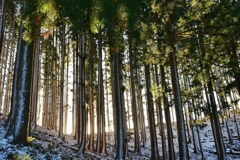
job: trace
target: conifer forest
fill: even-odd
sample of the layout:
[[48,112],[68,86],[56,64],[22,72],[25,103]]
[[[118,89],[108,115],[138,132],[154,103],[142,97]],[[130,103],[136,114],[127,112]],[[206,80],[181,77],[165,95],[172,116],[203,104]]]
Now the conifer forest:
[[87,159],[146,160],[176,160],[231,160],[240,159],[240,26],[240,1],[236,0],[0,0],[0,159],[27,160],[69,160]]

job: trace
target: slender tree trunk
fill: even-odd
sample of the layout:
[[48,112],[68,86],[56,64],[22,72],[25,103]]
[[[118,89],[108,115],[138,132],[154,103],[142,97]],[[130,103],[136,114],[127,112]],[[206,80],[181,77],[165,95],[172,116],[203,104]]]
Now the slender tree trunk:
[[86,34],[84,30],[82,31],[81,44],[81,92],[80,97],[81,101],[80,106],[81,104],[82,113],[81,111],[82,121],[81,140],[80,146],[78,152],[79,155],[84,155],[85,151],[86,139],[86,114],[85,97],[85,57],[86,59],[85,50],[85,34]]
[[[233,140],[229,125],[229,123],[226,108],[227,110],[228,105],[227,107],[227,101],[225,101],[225,99],[221,93],[220,95],[220,102],[221,102],[224,115],[225,117],[226,115],[226,118],[225,123],[228,135],[230,145],[231,144],[233,143]],[[222,88],[219,74],[217,67],[215,67],[216,75],[218,79],[218,87],[220,90],[221,86]]]
[[[69,70],[69,55],[67,55],[67,57],[66,62],[67,60],[66,69],[66,73],[63,74],[65,74],[65,78],[63,79],[65,79],[64,92],[66,95],[64,97],[64,109],[65,107],[64,114],[65,112],[64,119],[64,133],[67,134],[67,130],[68,114],[69,107],[68,102],[68,86],[69,80],[68,82]],[[68,40],[67,51],[68,53],[69,51],[69,42]]]
[[167,42],[167,46],[171,48],[171,50],[169,54],[170,65],[171,73],[172,87],[174,96],[174,100],[176,113],[177,122],[178,140],[179,149],[180,157],[181,160],[185,160],[189,159],[189,155],[187,141],[185,129],[185,125],[184,120],[182,103],[181,96],[179,81],[178,74],[177,64],[175,52],[174,43],[174,34],[172,31],[172,24],[170,19],[166,24],[165,29],[166,27],[166,34]]
[[212,130],[213,135],[215,144],[216,144],[216,151],[219,156],[219,147],[217,143],[216,135],[216,131],[213,118],[213,114],[211,114],[211,106],[210,99],[208,94],[207,85],[204,85],[204,88],[207,101],[207,108],[209,112],[210,116],[210,119]]
[[[7,82],[8,82],[6,87],[5,98],[4,114],[8,114],[9,110],[9,106],[10,92],[9,92],[11,87],[9,86],[12,86],[12,81],[10,80],[12,76],[11,75],[13,67],[12,67],[14,63],[14,57],[13,59],[14,55],[15,42],[14,37],[16,36],[11,37],[13,38],[11,45],[10,58],[7,74],[8,75],[7,78]],[[13,35],[15,35],[15,33],[14,33],[15,31],[13,31]],[[15,26],[14,29],[15,30]]]
[[136,95],[135,86],[134,79],[135,81],[134,72],[134,67],[133,69],[134,63],[132,47],[132,40],[130,36],[129,38],[129,51],[130,65],[130,69],[131,89],[132,100],[131,101],[133,121],[134,129],[134,148],[135,146],[134,152],[136,153],[140,153],[140,146],[139,135],[138,118],[137,112]]
[[102,82],[103,84],[102,77],[102,40],[101,31],[99,31],[98,40],[98,52],[99,56],[98,65],[98,89],[97,110],[97,131],[98,129],[97,136],[97,143],[96,147],[97,153],[101,153],[100,152],[102,149],[102,131],[102,114],[103,110],[101,110],[102,108],[103,103],[102,100]]
[[[2,69],[1,70],[2,74],[1,78],[2,82],[0,82],[0,112],[1,112],[3,104],[4,97],[3,97],[5,90],[4,92],[4,88],[6,81],[6,76],[7,76],[6,74],[8,65],[7,62],[8,64],[9,55],[10,43],[7,43],[6,50],[5,48],[6,52],[4,52],[2,62],[1,61],[2,65]],[[9,34],[6,36],[10,36],[10,32]]]
[[[109,95],[108,90],[108,74],[107,67],[106,65],[105,67],[106,71],[105,69],[105,81],[106,85],[105,83],[106,87],[106,90],[105,88],[106,94],[106,105],[107,109],[106,107],[107,111],[107,115],[108,129],[108,141],[110,139],[111,129],[110,130],[111,127],[110,120],[109,105],[109,97],[108,93]],[[106,53],[107,53],[105,50],[105,60],[107,60],[107,58]],[[106,63],[105,61],[105,66],[106,64]]]
[[[205,155],[204,157],[203,149],[201,141],[201,135],[199,130],[199,126],[196,127],[198,136],[198,142],[200,147],[200,151],[202,158],[202,160],[205,160]],[[196,119],[197,121],[199,118],[199,112],[200,111],[196,110],[194,112]],[[192,103],[194,106],[193,107],[195,108],[194,100]]]
[[[210,103],[211,107],[209,111],[210,111],[210,119],[212,115],[212,122],[213,134],[215,138],[216,147],[218,152],[218,158],[221,159],[226,159],[226,153],[221,130],[218,116],[217,108],[214,95],[212,83],[212,80],[209,78],[207,82],[208,93],[206,89],[205,88],[207,94],[209,94]],[[197,31],[199,42],[199,48],[201,53],[202,61],[205,61],[206,52],[205,49],[203,37],[203,33],[201,29]],[[201,65],[202,69],[206,72],[204,73],[210,75],[210,64],[208,63],[202,63]],[[200,22],[198,22],[198,25],[200,25]]]
[[233,38],[231,38],[230,43],[231,52],[230,57],[231,65],[230,65],[233,70],[235,81],[237,91],[238,89],[238,93],[240,96],[240,71],[239,62],[238,58],[239,60],[237,53],[237,43],[235,43]]
[[214,135],[216,136],[216,140],[218,144],[217,144],[219,148],[219,153],[218,158],[221,159],[226,159],[226,155],[224,143],[222,134],[220,125],[219,120],[217,109],[217,108],[214,95],[212,84],[213,83],[209,82],[208,85],[210,100],[212,109],[212,113],[215,126],[215,131]]
[[145,119],[143,107],[142,92],[142,86],[141,81],[140,74],[137,70],[136,73],[137,71],[136,75],[138,75],[138,89],[137,93],[138,91],[137,95],[138,93],[137,99],[138,97],[138,106],[140,114],[141,134],[141,140],[143,141],[143,145],[144,149],[146,146],[146,134]]
[[[47,78],[46,76],[45,85],[45,94],[43,108],[44,108],[43,112],[42,125],[48,127],[48,121],[49,105],[49,73],[47,70],[46,74]],[[47,62],[46,66],[47,64],[47,68],[49,67]],[[48,54],[45,55],[48,57]],[[47,57],[46,59],[48,59]]]
[[168,99],[166,95],[167,95],[167,89],[166,78],[165,74],[164,67],[163,65],[160,66],[161,82],[163,93],[162,93],[164,109],[166,123],[167,129],[168,146],[169,158],[170,159],[175,159],[174,148],[173,139],[172,126],[170,113],[169,108],[170,107],[169,104]]
[[[76,51],[76,48],[73,47],[73,90],[72,94],[73,92],[72,97],[73,97],[72,104],[72,135],[75,136],[76,118],[75,117],[76,113],[75,115],[76,109],[76,53],[75,55]],[[91,81],[90,82],[91,84]],[[91,113],[90,114],[91,116]]]
[[2,7],[1,11],[0,26],[0,60],[1,62],[2,47],[3,43],[4,31],[5,15],[5,10],[6,6],[5,8],[6,4],[5,6],[5,0],[2,0]]
[[[88,147],[91,152],[94,152],[94,125],[95,127],[94,122],[94,113],[93,98],[94,94],[93,96],[93,76],[94,68],[92,67],[90,68],[89,81],[89,106],[90,122],[90,134],[89,145]],[[94,51],[95,47],[94,43],[95,43],[92,33],[90,36],[90,53],[89,64],[93,64],[94,63],[93,58]]]
[[[115,77],[114,66],[115,68],[114,64],[115,66],[114,61],[114,54],[116,53],[113,53],[110,51],[111,71],[111,78],[112,94],[112,101],[113,117],[113,121],[114,131],[115,145],[116,149],[117,147],[118,142],[117,133],[117,113],[116,109],[117,111],[117,107],[116,105],[117,101],[116,97],[117,97],[116,93],[116,89],[118,88],[115,88],[116,84],[115,85],[115,80],[116,78]],[[122,107],[122,105],[119,106]]]
[[101,140],[101,150],[102,154],[106,154],[106,141],[105,124],[105,113],[104,98],[104,94],[103,77],[102,60],[102,33],[100,29],[99,34],[99,40],[98,47],[99,51],[98,72],[98,87],[99,85],[98,92],[98,99],[99,107],[101,110],[101,120],[102,118],[101,131],[102,135]]
[[62,42],[61,46],[62,44],[61,55],[61,71],[60,88],[60,104],[59,121],[59,130],[58,137],[63,138],[63,115],[64,105],[63,107],[64,98],[65,94],[64,96],[64,70],[65,54],[65,25],[61,26],[63,27],[62,32]]
[[[165,133],[165,129],[163,121],[163,112],[162,114],[163,110],[162,112],[161,100],[160,96],[158,96],[157,101],[157,106],[159,109],[160,129],[160,133],[162,141],[162,147],[163,159],[167,159],[167,147]],[[158,74],[158,68],[156,64],[155,66],[156,78],[156,82],[157,86],[160,86]]]
[[151,86],[151,79],[149,69],[149,64],[145,64],[145,70],[146,88],[147,95],[148,113],[148,119],[150,131],[151,149],[151,159],[159,159],[158,148],[156,132],[155,123],[154,113],[153,104],[153,99],[152,101],[153,96],[150,90]]
[[80,142],[80,132],[79,134],[80,126],[80,110],[79,106],[80,100],[79,101],[80,97],[80,79],[79,81],[80,73],[79,75],[80,67],[80,62],[79,64],[80,58],[80,49],[79,45],[81,40],[80,39],[79,33],[77,34],[76,51],[76,104],[75,102],[76,108],[76,114],[75,112],[76,122],[75,137],[77,141],[77,144],[81,143]]
[[34,130],[36,126],[36,117],[37,111],[38,97],[39,81],[39,74],[40,66],[39,62],[40,52],[40,37],[39,34],[36,40],[34,52],[34,57],[33,74],[33,78],[31,90],[32,90],[31,99],[31,125],[29,126],[33,125]]
[[[114,88],[113,90],[114,94],[112,95],[116,96],[112,99],[116,101],[114,107],[115,107],[116,115],[116,120],[115,118],[116,126],[116,141],[117,145],[116,149],[116,155],[115,159],[118,160],[125,159],[125,155],[124,142],[125,138],[124,135],[124,124],[122,123],[126,123],[123,120],[123,107],[121,95],[121,91],[120,74],[121,69],[120,66],[120,53],[114,52],[112,52],[112,56],[113,74],[114,79],[113,88]],[[114,47],[110,50],[115,51]]]
[[[234,120],[236,126],[238,138],[239,141],[240,139],[240,134],[239,127],[236,115],[236,111],[237,109],[236,104],[233,104],[233,108]],[[229,94],[231,101],[233,101],[233,97],[231,92],[230,91],[230,96]]]
[[[129,101],[129,97],[128,92],[126,92],[126,96],[127,110],[127,125],[128,123],[127,127],[129,131],[130,129],[130,122],[131,124],[130,117],[130,112]],[[131,94],[130,92],[130,96],[131,98]],[[130,85],[130,82],[129,83]],[[128,91],[128,90],[127,89],[127,91]]]

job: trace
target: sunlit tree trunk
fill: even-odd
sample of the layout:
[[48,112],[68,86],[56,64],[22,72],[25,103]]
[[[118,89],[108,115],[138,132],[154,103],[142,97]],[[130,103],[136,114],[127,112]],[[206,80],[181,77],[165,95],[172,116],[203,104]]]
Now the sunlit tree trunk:
[[66,60],[66,68],[65,77],[64,92],[66,95],[64,97],[64,111],[65,115],[64,116],[64,133],[67,134],[67,127],[68,123],[67,125],[68,119],[68,109],[69,111],[68,99],[69,95],[68,97],[68,86],[69,80],[68,82],[69,72],[69,51],[70,53],[69,48],[69,42],[68,40],[67,49],[68,55],[65,57],[67,57]]
[[73,99],[72,100],[72,135],[75,136],[76,118],[75,119],[76,105],[76,47],[73,46],[72,49],[73,47],[73,82],[72,95]]
[[[3,104],[4,97],[3,97],[5,90],[4,90],[6,83],[6,79],[7,75],[5,74],[7,74],[8,62],[9,57],[10,43],[7,43],[5,49],[4,47],[5,52],[3,52],[2,59],[1,64],[2,62],[1,66],[2,65],[0,77],[1,78],[0,83],[0,112],[1,112]],[[10,33],[9,33],[5,36],[11,37]]]
[[[49,81],[49,77],[50,75],[48,69],[44,71],[46,71],[45,81],[44,79],[45,83],[44,98],[43,110],[42,123],[43,126],[48,127],[48,121],[49,105],[49,84],[50,86]],[[49,58],[49,56],[47,52],[45,55],[46,56],[46,60],[45,60],[46,62]],[[45,65],[47,65],[46,68],[49,68],[49,64],[47,61]],[[48,45],[47,47],[49,47]]]
[[145,116],[143,108],[142,92],[142,87],[140,75],[139,71],[137,69],[136,74],[137,76],[138,74],[138,81],[137,79],[138,83],[137,92],[138,106],[140,114],[140,119],[139,123],[140,121],[141,131],[141,139],[143,143],[143,146],[145,149],[146,145],[146,137],[147,139],[146,134],[145,120]]
[[61,71],[60,88],[60,103],[59,120],[59,130],[58,137],[63,138],[63,115],[64,105],[63,107],[64,103],[63,104],[64,100],[64,95],[65,97],[64,88],[64,71],[65,55],[65,51],[66,53],[65,46],[65,25],[63,25],[62,31],[62,35],[61,46],[62,46],[61,51]]
[[108,84],[108,71],[106,62],[107,60],[107,52],[105,49],[105,85],[106,89],[105,87],[106,95],[106,104],[105,102],[106,106],[107,114],[108,130],[108,141],[110,138],[111,131],[110,127],[111,129],[110,118],[110,113],[109,108],[110,110],[109,105],[109,99]]

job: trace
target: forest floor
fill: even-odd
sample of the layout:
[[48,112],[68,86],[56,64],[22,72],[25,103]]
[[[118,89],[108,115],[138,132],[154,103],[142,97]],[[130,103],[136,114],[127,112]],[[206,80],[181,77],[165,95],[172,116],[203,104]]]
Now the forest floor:
[[[71,159],[75,160],[82,159],[114,159],[116,153],[114,147],[114,137],[112,132],[109,137],[107,132],[107,155],[97,154],[86,150],[84,157],[79,157],[77,154],[78,147],[75,141],[71,135],[66,136],[64,140],[57,138],[57,133],[52,130],[49,130],[43,127],[38,126],[36,130],[30,132],[30,137],[34,138],[29,146],[15,145],[9,143],[8,140],[3,138],[5,131],[3,126],[5,121],[0,116],[0,160],[10,159],[14,159],[16,156],[24,158],[31,157],[31,159],[36,160],[40,159],[43,160],[50,160]],[[237,134],[236,125],[232,118],[229,121],[230,130],[234,140],[232,144],[229,144],[228,137],[225,125],[221,124],[228,160],[235,160],[240,159],[240,140],[237,139]],[[205,159],[209,160],[213,160],[217,159],[216,151],[212,134],[211,125],[208,119],[205,123],[204,121],[205,126],[200,131],[201,140],[203,148]],[[150,139],[148,129],[147,132],[147,138],[146,147],[141,149],[141,155],[134,154],[134,141],[132,134],[129,139],[128,146],[127,159],[145,160],[150,159],[151,155]],[[194,150],[193,143],[188,143],[189,149],[190,159],[195,160],[202,159],[201,155],[193,153]],[[174,144],[175,150],[175,155],[176,159],[179,159],[176,125],[173,125]],[[160,158],[162,154],[161,143],[161,137],[157,133],[159,145],[159,152]],[[240,115],[237,116],[238,122],[240,119]],[[158,133],[158,127],[157,130]]]

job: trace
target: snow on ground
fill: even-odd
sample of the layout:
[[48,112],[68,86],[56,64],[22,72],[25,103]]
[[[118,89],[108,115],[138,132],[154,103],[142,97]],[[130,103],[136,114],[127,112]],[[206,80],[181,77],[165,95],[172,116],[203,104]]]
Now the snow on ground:
[[[114,147],[114,137],[113,133],[110,133],[110,139],[108,139],[108,132],[107,135],[107,155],[96,154],[91,152],[87,151],[84,157],[78,157],[77,152],[78,147],[72,136],[66,136],[64,140],[57,138],[57,133],[52,130],[47,130],[46,128],[38,126],[36,130],[31,132],[31,136],[36,138],[29,146],[15,145],[9,143],[7,139],[2,138],[5,133],[3,125],[5,123],[0,118],[0,160],[10,159],[14,159],[14,155],[22,156],[26,155],[31,157],[31,159],[36,160],[40,159],[43,160],[50,160],[71,159],[75,160],[82,159],[113,159],[116,154]],[[229,124],[232,135],[234,140],[232,144],[228,144],[228,137],[225,125],[221,124],[228,158],[230,160],[240,160],[240,142],[237,138],[237,132],[235,122],[230,118]],[[209,121],[204,124],[208,124],[204,128],[200,130],[200,134],[205,158],[208,160],[216,160],[217,158],[215,146]],[[150,159],[151,155],[150,141],[149,132],[147,128],[147,138],[146,147],[141,149],[141,154],[137,156],[134,152],[134,142],[133,135],[130,136],[128,144],[128,148],[127,159],[131,159],[144,160]],[[179,159],[176,125],[173,125],[174,144],[175,154],[176,159]],[[194,149],[193,144],[189,144],[189,148],[190,158],[194,160],[202,159],[201,155],[193,153]],[[159,145],[159,152],[160,158],[162,154],[161,143],[161,138],[158,132],[158,126],[157,129],[157,134]]]

